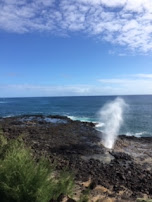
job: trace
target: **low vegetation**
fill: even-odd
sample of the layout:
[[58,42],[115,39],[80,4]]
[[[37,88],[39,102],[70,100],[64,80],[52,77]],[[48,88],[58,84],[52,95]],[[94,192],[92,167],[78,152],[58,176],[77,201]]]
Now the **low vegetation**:
[[48,202],[52,200],[57,200],[59,196],[64,195],[71,195],[74,184],[73,175],[69,173],[64,171],[59,173],[57,173],[46,159],[42,158],[36,162],[32,154],[31,149],[27,148],[21,138],[16,140],[7,141],[7,139],[0,132],[0,201],[5,202]]
[[152,202],[152,199],[149,199],[139,198],[138,197],[137,202]]

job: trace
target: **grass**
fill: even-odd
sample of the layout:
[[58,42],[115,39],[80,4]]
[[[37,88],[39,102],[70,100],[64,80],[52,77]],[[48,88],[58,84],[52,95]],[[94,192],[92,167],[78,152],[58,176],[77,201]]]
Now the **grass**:
[[80,197],[79,202],[88,202],[89,200],[90,189],[88,188],[86,189],[82,192],[82,193]]
[[48,202],[53,199],[54,201],[61,195],[71,195],[74,184],[73,175],[65,171],[55,174],[56,172],[50,164],[45,158],[41,158],[37,163],[32,154],[31,149],[26,147],[22,139],[13,140],[7,142],[7,139],[0,132],[0,201],[5,202]]
[[139,198],[135,201],[140,202],[152,202],[152,199],[147,199]]

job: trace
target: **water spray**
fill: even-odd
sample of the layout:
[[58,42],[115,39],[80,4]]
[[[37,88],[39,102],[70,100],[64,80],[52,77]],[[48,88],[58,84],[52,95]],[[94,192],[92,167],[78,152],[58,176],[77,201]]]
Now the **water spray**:
[[103,143],[106,148],[112,149],[119,133],[120,128],[123,123],[123,115],[124,109],[125,109],[127,105],[123,99],[121,98],[116,98],[115,100],[104,105],[99,112],[99,117],[100,123],[103,123],[102,130],[103,134]]

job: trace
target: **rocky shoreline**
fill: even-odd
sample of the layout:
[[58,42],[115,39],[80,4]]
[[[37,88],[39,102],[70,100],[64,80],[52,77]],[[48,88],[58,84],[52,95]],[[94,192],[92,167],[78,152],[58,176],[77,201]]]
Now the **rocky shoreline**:
[[50,162],[56,162],[56,169],[60,169],[67,168],[75,173],[75,177],[78,187],[74,197],[76,198],[77,193],[88,187],[90,190],[90,201],[136,201],[137,198],[152,198],[152,137],[143,138],[129,137],[123,135],[119,137],[115,145],[114,149],[110,150],[106,149],[101,143],[100,135],[101,138],[103,134],[95,129],[95,124],[86,122],[74,121],[66,117],[60,116],[47,116],[47,117],[40,115],[26,115],[28,116],[23,116],[4,118],[0,118],[0,128],[5,136],[10,139],[15,138],[21,135],[26,143],[31,146],[36,156],[43,154],[50,158]]

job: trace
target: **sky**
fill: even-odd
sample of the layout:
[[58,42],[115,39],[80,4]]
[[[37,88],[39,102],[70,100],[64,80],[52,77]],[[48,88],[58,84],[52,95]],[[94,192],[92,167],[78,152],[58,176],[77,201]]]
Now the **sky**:
[[64,0],[0,0],[0,97],[18,97],[51,96],[112,95],[152,94],[152,0]]

